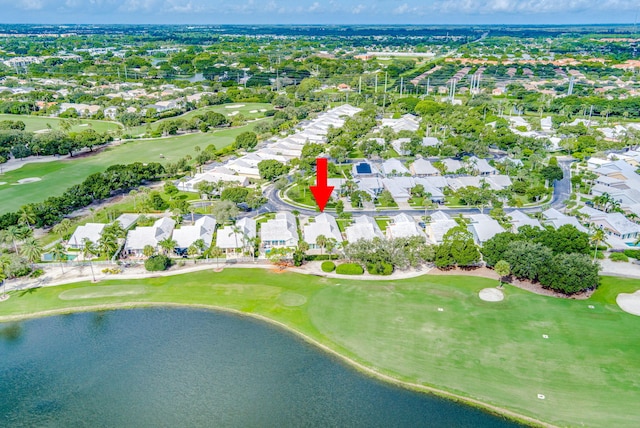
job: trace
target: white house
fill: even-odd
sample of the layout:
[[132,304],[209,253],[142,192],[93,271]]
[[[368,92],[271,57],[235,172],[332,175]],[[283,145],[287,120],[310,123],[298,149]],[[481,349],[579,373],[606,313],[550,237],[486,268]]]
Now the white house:
[[495,220],[489,216],[484,214],[478,214],[476,215],[470,215],[471,222],[468,226],[469,231],[471,231],[474,236],[475,241],[480,244],[481,244],[487,241],[497,234],[505,231],[503,227]]
[[410,154],[410,150],[407,150],[407,144],[411,142],[411,139],[406,137],[402,138],[396,139],[391,142],[391,145],[396,152],[400,155],[402,156],[406,156]]
[[411,173],[415,176],[419,177],[436,176],[440,175],[440,172],[432,165],[430,161],[422,158],[418,158],[411,164],[410,169]]
[[147,227],[138,227],[128,232],[125,247],[124,249],[126,253],[139,256],[143,254],[143,249],[148,245],[157,250],[159,242],[171,237],[171,235],[175,226],[175,222],[172,218],[164,217],[155,222],[153,226]]
[[173,231],[173,238],[176,242],[176,251],[178,254],[182,254],[186,252],[190,246],[198,240],[203,240],[205,249],[210,247],[216,226],[216,222],[214,218],[209,216],[203,216],[194,222],[194,224],[189,226],[183,226]]
[[547,210],[542,212],[543,217],[546,223],[552,226],[556,229],[564,225],[568,224],[572,225],[582,232],[587,232],[587,229],[583,226],[580,223],[576,217],[567,216],[561,213],[553,208]]
[[296,218],[289,212],[279,212],[274,219],[271,219],[262,224],[260,232],[261,240],[263,247],[266,249],[277,247],[296,247],[299,240]]
[[486,159],[483,159],[472,156],[467,161],[468,166],[469,164],[469,169],[476,171],[480,175],[484,176],[489,175],[494,175],[498,172],[495,168],[490,165]]
[[517,233],[520,228],[521,227],[526,225],[534,227],[542,228],[541,223],[536,219],[530,217],[526,214],[518,210],[514,210],[507,214],[511,218],[511,222],[513,227],[513,232]]
[[583,207],[579,211],[587,216],[589,223],[603,230],[608,234],[629,243],[635,242],[640,234],[640,225],[637,224],[627,219],[623,214],[616,212],[607,213],[587,207]]
[[438,211],[430,215],[431,219],[430,222],[426,225],[426,229],[427,235],[430,241],[439,244],[443,242],[443,237],[451,228],[455,227],[459,224],[454,220],[447,214],[441,211]]
[[84,225],[78,226],[71,237],[68,242],[68,247],[74,249],[82,249],[85,244],[85,239],[93,244],[97,244],[101,237],[104,228],[107,224],[99,223],[88,223]]
[[110,106],[110,107],[105,108],[103,112],[104,112],[104,117],[113,120],[115,120],[117,116],[118,112],[118,108],[114,106]]
[[386,234],[389,239],[398,238],[405,238],[407,237],[418,236],[426,239],[426,234],[418,225],[413,218],[403,213],[392,217],[391,222],[387,225]]
[[378,225],[372,217],[364,215],[355,218],[353,223],[345,229],[347,241],[351,243],[355,242],[361,239],[367,240],[371,240],[376,237],[383,239],[383,235]]
[[393,158],[387,160],[383,162],[380,169],[384,176],[389,177],[407,175],[409,174],[409,171],[403,164],[400,160]]
[[315,217],[314,221],[304,226],[303,231],[303,239],[308,244],[310,249],[317,249],[319,248],[316,243],[317,237],[322,235],[326,238],[333,238],[338,243],[342,242],[342,235],[334,217],[326,213],[322,213]]
[[177,187],[181,190],[191,192],[197,192],[198,183],[203,182],[213,183],[222,182],[237,183],[240,187],[245,187],[249,185],[249,179],[245,176],[239,175],[234,171],[224,167],[218,167],[200,174],[196,174],[191,180],[184,182],[178,183]]
[[223,249],[228,255],[239,251],[252,245],[252,240],[257,236],[256,231],[256,220],[249,218],[243,218],[235,222],[235,226],[226,226],[218,230],[217,234],[216,243],[217,247]]

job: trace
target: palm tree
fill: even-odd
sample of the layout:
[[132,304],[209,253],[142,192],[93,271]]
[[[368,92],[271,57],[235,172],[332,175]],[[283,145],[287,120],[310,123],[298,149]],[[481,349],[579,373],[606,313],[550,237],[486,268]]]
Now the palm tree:
[[118,245],[117,238],[111,234],[107,234],[103,233],[98,242],[98,249],[100,254],[108,258],[112,256],[118,249]]
[[143,255],[146,257],[151,257],[155,252],[156,251],[153,246],[149,245],[145,245],[143,249]]
[[4,233],[5,239],[6,239],[12,243],[14,250],[14,251],[17,255],[18,253],[17,241],[21,239],[22,233],[21,235],[20,227],[13,225],[7,228]]
[[597,253],[599,244],[605,239],[605,233],[603,229],[598,228],[593,231],[593,232],[591,236],[591,241],[595,248],[594,253],[593,263],[597,262],[596,261]]
[[325,247],[328,253],[331,254],[332,254],[338,243],[336,239],[334,238],[328,238],[326,242]]
[[35,263],[41,260],[42,252],[42,247],[38,241],[34,238],[30,238],[25,241],[22,245],[20,249],[20,255],[25,258],[31,263]]
[[89,261],[90,268],[92,273],[93,282],[96,282],[95,275],[92,264],[91,259],[97,252],[96,248],[93,242],[85,238],[83,243],[84,243],[83,247],[81,251],[83,258],[84,259]]
[[19,212],[19,223],[25,225],[30,228],[32,224],[36,222],[36,217],[31,205],[25,205],[20,208]]
[[61,243],[57,243],[52,249],[51,253],[54,260],[55,261],[60,261],[60,264],[63,275],[64,273],[64,263],[68,258],[64,247]]
[[209,248],[209,256],[216,259],[216,264],[219,269],[219,260],[224,254],[223,250],[220,248],[216,246]]
[[321,251],[321,254],[323,254],[324,248],[326,245],[327,241],[327,237],[323,235],[318,235],[316,238],[315,242],[318,247],[320,247]]
[[68,233],[72,226],[72,221],[66,218],[64,219],[63,219],[57,224],[53,226],[52,231],[60,236],[61,239]]
[[166,238],[158,242],[158,244],[163,251],[165,255],[169,255],[171,251],[173,251],[177,245],[177,242],[169,237]]
[[194,264],[196,264],[196,257],[199,253],[199,249],[194,245],[196,244],[193,244],[189,246],[187,250],[187,254],[193,258]]
[[133,210],[136,211],[136,204],[137,196],[139,192],[137,190],[133,189],[129,192],[129,196],[132,196],[133,200]]

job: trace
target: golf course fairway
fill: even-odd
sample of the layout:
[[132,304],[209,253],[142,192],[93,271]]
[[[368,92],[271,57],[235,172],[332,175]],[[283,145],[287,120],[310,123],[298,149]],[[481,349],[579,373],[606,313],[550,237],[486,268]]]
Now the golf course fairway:
[[504,290],[504,300],[497,302],[482,301],[478,296],[480,290],[498,285],[495,280],[461,276],[424,276],[406,280],[376,281],[333,279],[293,273],[278,273],[260,269],[227,269],[220,272],[207,271],[135,280],[108,280],[95,285],[86,282],[11,292],[11,298],[0,304],[0,321],[8,322],[24,318],[80,311],[158,305],[190,305],[223,309],[258,317],[288,328],[328,351],[340,355],[361,371],[415,389],[429,391],[493,411],[529,424],[564,426],[637,426],[640,414],[640,318],[623,312],[614,302],[618,293],[633,293],[640,288],[640,280],[604,277],[600,287],[589,300],[573,300],[541,296],[507,285]]

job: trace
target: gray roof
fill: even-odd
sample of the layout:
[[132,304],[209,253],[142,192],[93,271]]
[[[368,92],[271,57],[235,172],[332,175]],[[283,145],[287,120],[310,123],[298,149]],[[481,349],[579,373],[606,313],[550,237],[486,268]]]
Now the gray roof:
[[369,216],[363,215],[354,219],[354,223],[346,228],[347,241],[351,242],[355,242],[361,239],[367,240],[371,240],[375,237],[383,239],[383,235],[379,227],[373,218]]

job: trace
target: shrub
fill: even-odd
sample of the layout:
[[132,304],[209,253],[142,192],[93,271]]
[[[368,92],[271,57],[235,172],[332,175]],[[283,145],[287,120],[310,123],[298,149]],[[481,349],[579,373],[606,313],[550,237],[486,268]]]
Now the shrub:
[[121,268],[117,267],[113,267],[113,268],[108,267],[103,269],[102,268],[102,273],[109,274],[118,274],[122,272]]
[[326,261],[321,264],[321,268],[323,272],[328,272],[326,273],[333,272],[336,268],[335,263],[334,263],[330,261]]
[[609,257],[610,259],[611,260],[615,262],[628,262],[629,260],[627,256],[623,253],[611,253]]
[[167,268],[171,266],[171,262],[170,258],[164,255],[154,255],[145,260],[145,265],[146,271],[163,271],[167,269]]
[[37,278],[43,275],[44,273],[43,269],[38,268],[38,269],[32,271],[30,275],[29,276],[33,278]]
[[391,275],[393,271],[394,267],[390,263],[384,262],[376,262],[367,264],[367,273],[374,275]]
[[364,273],[362,266],[356,263],[346,263],[339,265],[336,269],[336,273],[340,274],[349,275],[360,275]]
[[625,255],[628,257],[636,259],[640,259],[640,250],[638,249],[628,249],[624,251],[624,255]]

